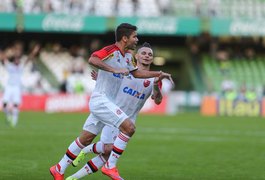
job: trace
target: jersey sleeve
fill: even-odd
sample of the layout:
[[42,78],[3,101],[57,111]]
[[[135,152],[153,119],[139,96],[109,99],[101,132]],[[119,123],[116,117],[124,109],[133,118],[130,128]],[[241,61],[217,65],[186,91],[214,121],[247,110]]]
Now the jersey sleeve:
[[111,46],[107,46],[99,50],[94,52],[91,56],[92,57],[97,57],[102,60],[108,59],[109,57],[113,56],[113,52],[116,50],[116,46],[114,45],[109,45]]

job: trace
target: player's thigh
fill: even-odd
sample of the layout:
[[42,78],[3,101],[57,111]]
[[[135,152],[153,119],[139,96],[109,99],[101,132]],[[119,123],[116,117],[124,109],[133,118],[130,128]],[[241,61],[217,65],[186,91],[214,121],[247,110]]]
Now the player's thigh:
[[105,144],[113,144],[115,140],[119,133],[119,129],[115,127],[107,126],[108,125],[104,126],[104,127],[101,133],[100,140],[102,142]]
[[101,122],[100,122],[98,118],[97,118],[91,113],[86,120],[83,126],[83,130],[86,131],[87,131],[95,135],[99,135],[97,134],[101,133],[102,130],[105,125]]
[[13,99],[13,103],[19,105],[21,102],[21,92],[20,88],[16,87],[18,88],[14,88],[12,93]]
[[12,89],[10,87],[6,87],[3,95],[3,100],[1,100],[5,103],[11,102],[12,98]]
[[113,126],[117,127],[118,128],[123,121],[129,117],[117,106],[117,105],[110,101],[107,97],[103,96],[95,98],[94,98],[90,100],[90,110],[93,115],[100,121],[106,125]]

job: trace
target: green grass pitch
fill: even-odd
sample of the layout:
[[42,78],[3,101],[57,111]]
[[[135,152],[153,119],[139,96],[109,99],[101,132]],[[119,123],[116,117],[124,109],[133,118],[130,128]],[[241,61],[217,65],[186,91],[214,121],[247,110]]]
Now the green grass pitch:
[[[203,117],[195,113],[188,113],[174,116],[152,116],[142,115],[138,117],[136,133],[129,143],[125,152],[119,161],[118,165],[121,176],[128,180],[255,180],[265,179],[265,119],[259,117],[255,118],[245,117]],[[31,112],[22,112],[19,123],[17,127],[13,129],[5,124],[4,114],[0,112],[0,179],[19,180],[45,180],[52,179],[49,173],[49,168],[60,160],[69,145],[80,133],[87,114],[77,113],[66,113],[50,114]],[[83,179],[103,180],[108,179],[99,172],[89,176]],[[69,167],[66,172],[66,177],[75,172],[79,168]]]

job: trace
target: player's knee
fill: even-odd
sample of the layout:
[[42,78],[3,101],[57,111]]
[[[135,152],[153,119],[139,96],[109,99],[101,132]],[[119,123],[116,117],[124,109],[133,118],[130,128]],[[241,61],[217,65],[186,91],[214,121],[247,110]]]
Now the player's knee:
[[113,148],[113,144],[105,144],[104,147],[104,154],[108,156],[109,156]]
[[121,125],[119,129],[122,130],[120,131],[126,134],[126,135],[131,136],[134,134],[136,128],[134,124],[133,124],[131,120],[127,119],[126,119]]
[[80,136],[79,139],[80,143],[84,146],[86,146],[90,144],[91,144],[91,143],[96,136],[96,135],[93,134],[89,132],[85,131],[83,131]]
[[128,125],[126,129],[127,134],[131,136],[135,133],[136,128],[134,124],[132,123]]

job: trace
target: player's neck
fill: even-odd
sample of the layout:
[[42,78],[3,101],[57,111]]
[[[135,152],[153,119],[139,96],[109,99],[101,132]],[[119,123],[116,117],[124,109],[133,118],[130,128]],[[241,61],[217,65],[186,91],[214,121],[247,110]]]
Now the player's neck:
[[124,44],[121,42],[117,42],[114,44],[118,47],[122,54],[125,54],[126,49]]
[[144,70],[149,71],[150,69],[150,65],[142,64],[138,64],[138,67],[140,70]]

